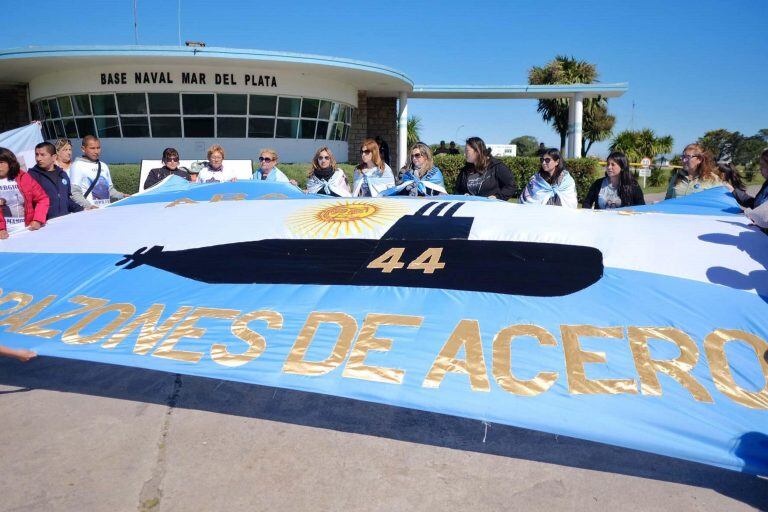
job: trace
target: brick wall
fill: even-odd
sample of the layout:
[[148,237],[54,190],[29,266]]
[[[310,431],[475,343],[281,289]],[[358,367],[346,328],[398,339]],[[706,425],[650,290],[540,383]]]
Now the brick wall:
[[16,85],[0,84],[0,132],[2,132],[20,127],[28,124],[32,121],[29,118],[27,100],[27,85]]
[[359,163],[360,159],[359,153],[360,145],[365,138],[380,136],[387,142],[390,152],[390,166],[394,169],[397,163],[397,98],[391,97],[368,97],[365,91],[359,91],[358,96],[358,107],[354,112],[348,144],[348,162],[353,163]]

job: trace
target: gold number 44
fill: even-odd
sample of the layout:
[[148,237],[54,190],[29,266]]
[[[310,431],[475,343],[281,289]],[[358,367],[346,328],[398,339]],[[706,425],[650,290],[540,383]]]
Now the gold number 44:
[[[432,274],[437,270],[445,268],[445,263],[439,260],[441,259],[443,248],[429,248],[408,264],[407,270],[421,270],[427,274]],[[390,273],[394,270],[403,268],[406,265],[400,260],[405,250],[404,248],[391,248],[368,264],[366,268],[376,269],[380,269],[385,273]]]

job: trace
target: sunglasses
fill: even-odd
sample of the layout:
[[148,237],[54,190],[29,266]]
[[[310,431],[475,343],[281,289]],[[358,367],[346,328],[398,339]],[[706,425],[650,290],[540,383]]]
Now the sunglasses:
[[546,163],[548,164],[553,161],[553,160],[554,159],[546,157],[548,158],[540,158],[540,162],[542,163]]
[[366,154],[366,155],[371,153],[372,151],[368,149],[361,149],[361,154]]
[[264,162],[269,163],[273,161],[273,159],[269,157],[259,157],[259,162]]
[[330,156],[319,156],[317,157],[318,161],[321,161],[330,160]]
[[166,158],[166,162],[179,162],[179,158],[177,157]]
[[424,157],[424,155],[420,153],[415,153],[411,155],[411,158],[420,158]]
[[696,154],[691,155],[683,154],[680,158],[684,161],[688,161],[693,158],[700,158],[700,155]]

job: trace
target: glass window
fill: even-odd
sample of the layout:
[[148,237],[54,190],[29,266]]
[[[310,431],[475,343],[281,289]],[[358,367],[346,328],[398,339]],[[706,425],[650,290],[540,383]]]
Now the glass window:
[[90,101],[88,94],[78,95],[70,97],[72,98],[75,114],[77,116],[90,115],[92,114]]
[[184,137],[214,137],[214,117],[185,117],[183,121],[184,123]]
[[73,117],[73,112],[72,105],[69,96],[58,97],[58,104],[60,112],[62,117]]
[[317,118],[319,107],[320,100],[314,99],[304,99],[302,103],[301,117],[308,118]]
[[[214,94],[182,94],[182,99],[183,115],[214,115]],[[192,124],[198,124],[196,122]]]
[[299,138],[304,139],[314,139],[316,121],[312,120],[301,120],[299,127]]
[[339,117],[339,113],[341,105],[337,103],[333,103],[333,105],[331,109],[331,115],[330,119],[333,123],[333,121],[337,121]]
[[76,118],[76,123],[80,138],[81,138],[87,135],[96,135],[96,131],[94,121],[90,116],[85,118]]
[[234,137],[241,138],[246,136],[246,117],[217,117],[217,137]]
[[179,94],[173,93],[148,93],[149,101],[149,109],[151,114],[180,114],[180,109]]
[[342,140],[343,138],[344,126],[346,126],[342,123],[335,123],[334,126],[334,132],[332,135],[331,139],[334,140]]
[[246,115],[247,111],[247,96],[243,94],[218,94],[217,99],[218,103],[217,108],[217,115]]
[[325,101],[321,101],[319,111],[319,115],[318,117],[325,120],[329,119],[331,111],[332,103],[324,100]]
[[330,124],[326,121],[318,121],[317,126],[316,134],[315,138],[318,139],[327,139],[328,124]]
[[51,113],[50,106],[47,100],[42,100],[41,104],[42,104],[44,115],[46,119],[50,119],[51,117]]
[[74,119],[69,118],[63,120],[64,127],[66,135],[66,137],[71,138],[78,138],[78,134],[76,124]]
[[60,113],[58,108],[58,104],[55,98],[53,98],[48,100],[47,101],[51,113],[51,117],[56,118],[62,117],[60,115]]
[[274,138],[275,118],[249,118],[248,137],[255,138]]
[[147,117],[120,116],[120,122],[122,126],[122,131],[123,137],[149,137],[149,125]]
[[55,139],[56,137],[54,128],[53,123],[52,121],[46,121],[44,124],[45,131],[45,135],[47,139]]
[[42,107],[40,106],[40,102],[32,102],[31,105],[31,109],[33,117],[33,119],[37,120],[41,120],[44,119],[43,116]]
[[344,131],[342,140],[344,141],[348,141],[349,131],[350,129],[350,125],[344,125]]
[[301,98],[296,98],[280,97],[278,105],[278,116],[285,117],[300,117]]
[[118,107],[121,115],[132,114],[147,114],[147,107],[145,95],[142,93],[116,93]]
[[[97,133],[98,137],[108,137],[106,138],[114,137],[119,138],[121,135],[117,117],[98,117],[95,118]],[[96,109],[95,104],[93,109]]]
[[91,99],[93,108],[94,115],[114,115],[117,113],[113,94],[109,94],[107,95],[91,95]]
[[276,125],[276,138],[296,138],[298,130],[299,125],[299,121],[295,119],[278,119]]
[[56,138],[63,138],[66,136],[63,124],[64,123],[60,120],[55,120],[53,124],[54,124],[54,126]]
[[152,134],[153,137],[182,137],[181,120],[179,117],[153,117],[150,118],[151,122]]
[[249,114],[254,115],[274,116],[276,111],[277,96],[272,96],[250,95],[250,99]]

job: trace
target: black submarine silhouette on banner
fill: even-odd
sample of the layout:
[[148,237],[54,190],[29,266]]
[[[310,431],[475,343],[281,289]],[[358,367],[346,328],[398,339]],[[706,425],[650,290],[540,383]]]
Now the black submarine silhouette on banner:
[[130,269],[146,265],[198,281],[213,284],[288,284],[388,286],[447,289],[531,296],[561,296],[577,292],[598,281],[603,275],[603,254],[594,247],[546,243],[468,239],[474,218],[454,216],[465,202],[452,203],[431,201],[412,215],[404,215],[379,239],[270,239],[232,243],[166,252],[162,246],[142,247],[115,264]]

